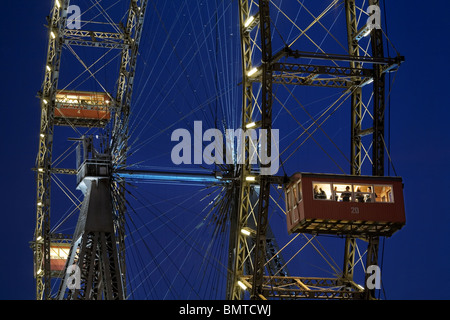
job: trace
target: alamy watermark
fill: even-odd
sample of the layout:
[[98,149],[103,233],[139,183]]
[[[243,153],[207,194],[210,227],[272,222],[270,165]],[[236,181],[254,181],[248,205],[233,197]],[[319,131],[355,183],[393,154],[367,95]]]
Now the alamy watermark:
[[81,10],[79,6],[75,5],[69,5],[67,11],[67,21],[66,25],[68,29],[81,29]]
[[[260,164],[260,175],[273,175],[277,173],[279,168],[279,129],[255,129],[251,128],[241,129],[225,129],[225,135],[218,129],[208,129],[203,132],[203,126],[201,121],[194,121],[194,130],[193,135],[186,129],[181,128],[173,131],[171,137],[171,141],[179,141],[172,149],[171,154],[171,161],[176,165],[185,164],[245,164],[246,159],[251,164]],[[246,140],[248,143],[248,152],[246,152],[245,145]],[[270,151],[269,148],[269,138],[270,140]]]
[[380,289],[381,287],[381,270],[379,266],[377,265],[369,265],[366,270],[366,274],[371,274],[367,277],[366,282],[366,287],[370,290],[376,289]]
[[77,265],[73,264],[68,266],[66,272],[66,285],[69,290],[73,290],[80,289],[81,285],[81,273],[80,269]]
[[369,16],[367,20],[367,25],[369,29],[369,32],[373,30],[374,29],[381,29],[381,11],[379,6],[377,5],[370,5],[367,10],[367,12]]

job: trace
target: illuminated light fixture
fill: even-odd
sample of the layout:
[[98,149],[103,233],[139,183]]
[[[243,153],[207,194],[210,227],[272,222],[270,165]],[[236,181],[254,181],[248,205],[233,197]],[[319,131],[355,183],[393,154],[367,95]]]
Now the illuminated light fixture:
[[45,99],[43,99],[43,103],[46,104],[49,102]]
[[41,241],[43,239],[42,236],[38,236],[36,240],[37,241]]
[[61,5],[60,4],[59,0],[55,0],[56,5],[59,9]]
[[256,123],[254,122],[250,122],[252,123],[248,123],[246,126],[247,130],[248,129],[252,128],[256,126]]
[[244,227],[241,229],[241,233],[245,235],[245,236],[249,236],[256,235],[256,231],[248,227]]
[[42,202],[37,202],[37,206],[42,206]]
[[256,180],[255,176],[248,176],[244,179],[246,179],[246,181],[256,181]]
[[46,67],[47,71],[51,71],[51,67],[48,65],[46,65]]
[[45,136],[42,132],[40,135],[41,138],[44,138]]
[[37,275],[43,274],[42,273],[42,269],[40,269],[37,271]]
[[262,125],[262,121],[252,121],[254,122],[250,122],[245,125],[245,128],[248,129],[259,127]]
[[38,168],[38,172],[43,172],[44,171],[43,168]]
[[246,29],[254,20],[254,16],[251,16],[245,21],[244,26]]
[[369,30],[362,36],[364,37],[368,36],[371,32],[371,31],[370,27]]
[[249,71],[247,72],[247,76],[250,77],[258,71],[259,70],[255,67],[256,68],[253,68]]
[[244,290],[248,289],[247,288],[245,284],[243,282],[239,281],[236,283]]
[[56,37],[54,32],[52,31],[51,30],[50,34],[53,40],[54,39],[56,38]]

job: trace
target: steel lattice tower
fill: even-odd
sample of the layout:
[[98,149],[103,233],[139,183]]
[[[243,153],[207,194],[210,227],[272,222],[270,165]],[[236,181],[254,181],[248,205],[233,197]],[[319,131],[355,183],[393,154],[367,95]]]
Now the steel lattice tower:
[[[128,121],[137,57],[147,3],[147,1],[131,0],[127,15],[127,21],[122,30],[116,27],[116,32],[110,32],[90,30],[72,29],[67,26],[68,11],[70,4],[70,0],[54,0],[47,34],[49,39],[45,74],[42,90],[39,94],[41,109],[41,122],[39,140],[39,149],[36,164],[37,198],[37,209],[36,226],[33,243],[35,276],[36,280],[36,299],[51,299],[50,293],[52,273],[50,263],[50,248],[52,242],[71,243],[70,236],[50,233],[51,201],[51,185],[52,175],[61,174],[77,174],[77,169],[54,168],[52,164],[52,149],[55,136],[55,126],[63,126],[97,128],[106,128],[112,143],[107,149],[111,156],[107,166],[118,167],[125,165],[126,160]],[[97,118],[71,118],[67,116],[61,116],[61,102],[57,99],[59,79],[62,73],[61,58],[63,48],[68,48],[78,56],[74,48],[88,48],[121,50],[120,66],[118,71],[116,91],[106,112],[112,115],[110,122]],[[121,199],[123,195],[123,187],[119,182],[116,186],[116,200],[106,200],[110,212],[103,213],[110,217],[109,227],[100,234],[96,234],[97,229],[78,230],[78,235],[83,235],[83,241],[76,239],[72,241],[72,249],[75,254],[77,246],[82,242],[81,252],[84,256],[84,263],[103,263],[102,272],[96,278],[82,274],[83,289],[89,288],[98,296],[94,296],[89,291],[80,296],[69,296],[69,298],[101,298],[103,294],[108,299],[123,298],[126,286],[125,281],[124,233],[123,216],[124,205]],[[106,179],[95,179],[101,182],[101,194],[110,194],[110,181]],[[116,279],[114,285],[103,290],[102,281],[112,278]],[[89,181],[85,201],[89,202],[93,192]],[[113,228],[112,214],[118,217]],[[64,291],[58,297],[64,298]],[[86,205],[85,216],[89,212]],[[107,259],[112,259],[112,263],[107,263]],[[80,229],[84,223],[78,223]],[[55,109],[59,112],[56,118]],[[87,248],[93,253],[89,255]]]
[[[355,0],[345,0],[345,8],[347,29],[348,55],[334,54],[330,52],[304,52],[287,47],[277,52],[272,52],[271,39],[271,30],[270,1],[256,1],[240,0],[239,4],[243,78],[243,86],[242,129],[256,122],[264,129],[270,129],[272,125],[272,84],[297,85],[330,88],[342,88],[351,93],[351,156],[350,175],[361,175],[362,157],[364,150],[369,150],[369,146],[364,146],[362,136],[372,136],[368,144],[372,144],[372,176],[383,176],[385,160],[384,125],[385,101],[385,73],[399,66],[404,57],[389,58],[384,56],[383,34],[381,29],[373,28],[367,23],[363,27],[358,26],[358,15],[362,4]],[[243,291],[237,283],[243,284],[251,292],[250,296],[254,299],[281,298],[327,298],[331,299],[354,298],[373,298],[373,290],[357,287],[353,281],[353,273],[355,261],[356,238],[348,235],[345,242],[343,274],[337,278],[305,278],[293,276],[269,277],[265,269],[266,255],[265,244],[268,214],[268,203],[270,195],[270,184],[283,184],[283,179],[258,174],[247,161],[240,169],[240,197],[236,221],[232,235],[236,241],[230,251],[236,253],[231,264],[232,275],[229,279],[227,297],[231,299],[242,299]],[[373,83],[373,127],[362,128],[363,111],[362,87],[369,83]],[[256,247],[252,252],[248,251],[247,237],[238,231],[247,226],[251,210],[257,211]],[[378,265],[379,236],[368,237],[367,265]],[[360,55],[359,40],[370,33],[372,56]],[[255,186],[260,189],[258,210],[250,200],[250,194]],[[303,59],[326,61],[327,65],[303,64],[292,61]],[[332,292],[327,288],[343,284],[346,289]],[[246,267],[246,258],[251,255],[253,268]],[[379,0],[370,0],[369,5],[379,7]],[[261,61],[255,61],[255,51],[259,49]],[[247,177],[257,175],[256,182],[249,182]],[[255,87],[255,83],[260,83],[260,95]],[[255,112],[255,105],[260,106],[260,112]],[[247,156],[249,152],[249,142],[246,146]],[[289,62],[282,62],[283,58],[289,58]]]

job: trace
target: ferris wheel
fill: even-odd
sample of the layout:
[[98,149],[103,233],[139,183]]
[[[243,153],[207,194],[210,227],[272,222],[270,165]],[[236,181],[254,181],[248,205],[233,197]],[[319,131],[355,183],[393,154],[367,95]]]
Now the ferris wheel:
[[[48,21],[48,48],[44,82],[39,93],[41,112],[39,147],[36,163],[36,227],[32,243],[37,299],[369,299],[381,292],[379,248],[380,238],[389,237],[405,225],[401,177],[384,177],[391,162],[386,134],[386,100],[390,93],[391,79],[404,59],[396,51],[381,22],[385,8],[380,0],[277,1],[273,0],[207,1],[155,1],[137,0],[108,2],[53,0]],[[370,271],[375,269],[373,286]]]

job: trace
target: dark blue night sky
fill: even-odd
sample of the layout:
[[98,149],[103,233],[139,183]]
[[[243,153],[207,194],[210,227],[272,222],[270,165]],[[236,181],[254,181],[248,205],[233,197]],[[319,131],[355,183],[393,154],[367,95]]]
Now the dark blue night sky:
[[[433,5],[420,1],[386,1],[389,36],[395,47],[406,59],[396,74],[390,99],[390,144],[391,155],[396,173],[403,177],[407,222],[404,228],[384,243],[383,269],[387,270],[382,276],[387,299],[449,299],[450,295],[447,288],[450,284],[450,241],[449,237],[450,217],[450,168],[450,133],[448,121],[450,117],[450,102],[447,78],[449,71],[450,45],[448,39],[450,24],[448,13],[450,5],[447,1],[433,1]],[[35,225],[35,182],[33,170],[37,149],[40,113],[37,95],[42,83],[47,45],[46,17],[50,9],[50,0],[19,1],[2,2],[1,52],[2,70],[1,90],[2,94],[1,141],[1,189],[2,219],[0,234],[0,286],[0,299],[35,299],[35,282],[33,276],[33,256],[29,243],[32,239]],[[167,134],[161,136],[160,144],[170,144]],[[184,100],[178,97],[176,103],[180,103]]]

